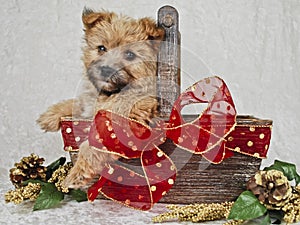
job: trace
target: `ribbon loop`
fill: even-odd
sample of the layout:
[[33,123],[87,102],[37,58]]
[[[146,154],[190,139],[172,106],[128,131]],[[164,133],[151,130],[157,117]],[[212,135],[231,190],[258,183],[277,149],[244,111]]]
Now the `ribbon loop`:
[[[225,158],[233,155],[224,148],[225,137],[231,132],[235,125],[236,112],[234,104],[229,91],[224,81],[217,77],[210,77],[196,83],[181,94],[174,104],[170,117],[170,121],[166,136],[171,139],[175,144],[182,148],[197,154],[201,154],[208,160],[213,163],[220,163]],[[180,112],[184,106],[191,104],[192,103],[208,103],[207,108],[194,120],[190,122],[185,122]]]
[[134,120],[132,120],[117,114],[115,114],[109,111],[100,110],[96,115],[92,126],[89,133],[89,141],[90,145],[99,150],[102,151],[118,155],[124,158],[130,159],[135,158],[140,158],[143,151],[149,150],[153,149],[154,145],[158,145],[164,142],[165,133],[161,131],[161,127],[157,127],[153,129]]

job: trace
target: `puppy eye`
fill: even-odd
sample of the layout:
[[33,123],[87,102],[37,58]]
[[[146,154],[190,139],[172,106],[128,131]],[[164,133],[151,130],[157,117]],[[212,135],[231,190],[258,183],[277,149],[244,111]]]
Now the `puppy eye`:
[[135,59],[136,58],[136,54],[131,51],[130,52],[129,50],[125,52],[125,59],[129,61],[131,61]]
[[105,46],[104,45],[100,45],[99,47],[98,45],[98,51],[101,52],[106,52],[107,50]]

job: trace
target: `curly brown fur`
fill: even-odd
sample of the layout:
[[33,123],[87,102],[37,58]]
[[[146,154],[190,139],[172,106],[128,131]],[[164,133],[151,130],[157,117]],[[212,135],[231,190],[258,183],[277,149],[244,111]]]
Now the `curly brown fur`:
[[[88,118],[92,119],[96,112],[100,109],[110,110],[137,120],[144,123],[148,123],[157,113],[157,102],[155,92],[156,83],[155,79],[157,59],[157,54],[160,42],[164,35],[163,30],[156,27],[155,23],[152,19],[144,18],[136,20],[125,16],[119,16],[114,13],[105,11],[99,12],[95,12],[89,9],[85,9],[83,13],[82,18],[85,29],[85,38],[86,44],[83,50],[83,61],[85,66],[84,81],[84,87],[82,92],[78,98],[64,101],[49,107],[47,111],[41,115],[37,121],[43,130],[48,131],[55,131],[59,130],[61,117],[70,116],[80,118]],[[78,159],[76,163],[65,181],[65,185],[70,187],[77,188],[83,186],[94,176],[100,173],[104,165],[116,159],[105,153],[91,149],[86,141],[80,147]]]

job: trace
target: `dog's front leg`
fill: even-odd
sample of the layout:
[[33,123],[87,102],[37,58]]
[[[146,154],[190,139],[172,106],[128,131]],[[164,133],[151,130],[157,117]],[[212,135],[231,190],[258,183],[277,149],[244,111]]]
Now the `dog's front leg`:
[[64,181],[63,186],[70,188],[75,188],[75,189],[79,188],[86,187],[89,182],[97,175],[101,175],[103,168],[118,159],[118,156],[104,152],[98,150],[90,147],[87,140],[80,145],[80,147],[77,160]]
[[60,127],[60,123],[61,117],[71,116],[78,115],[81,113],[81,108],[79,107],[78,100],[74,99],[69,99],[71,100],[66,100],[53,105],[48,108],[47,111],[40,115],[40,116],[37,120],[37,122],[43,130],[48,131],[58,131]]
[[68,175],[64,181],[62,186],[69,188],[73,188],[77,189],[85,186],[95,176],[95,169],[94,169],[92,164],[93,160],[93,152],[90,152],[90,147],[88,141],[84,141],[80,146],[77,160],[73,167],[71,169]]

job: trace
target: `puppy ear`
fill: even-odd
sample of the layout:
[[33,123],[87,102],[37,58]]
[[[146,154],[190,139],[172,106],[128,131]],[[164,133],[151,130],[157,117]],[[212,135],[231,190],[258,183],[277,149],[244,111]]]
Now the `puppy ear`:
[[148,36],[148,40],[154,40],[159,41],[163,40],[165,32],[164,32],[163,28],[160,28],[156,26],[156,24],[153,19],[149,18],[143,18],[139,20],[139,24],[144,27],[145,31]]
[[84,7],[82,14],[82,20],[84,25],[86,29],[89,29],[93,27],[97,22],[106,21],[110,23],[112,18],[115,14],[113,13],[108,12],[104,11],[100,12],[94,12],[93,10],[86,7]]

